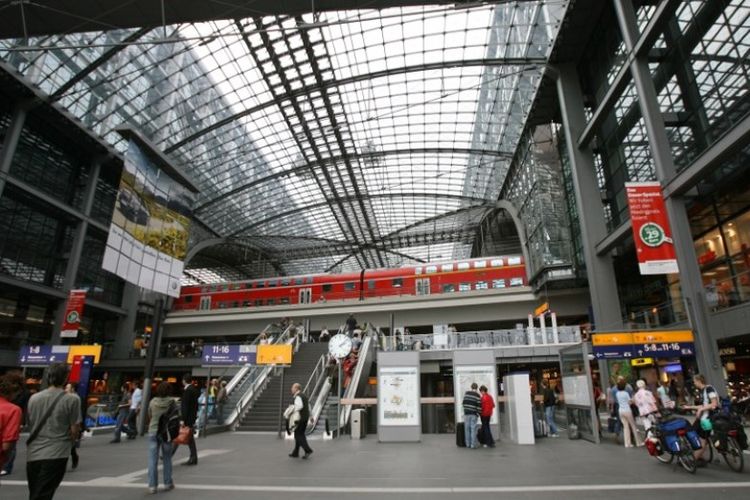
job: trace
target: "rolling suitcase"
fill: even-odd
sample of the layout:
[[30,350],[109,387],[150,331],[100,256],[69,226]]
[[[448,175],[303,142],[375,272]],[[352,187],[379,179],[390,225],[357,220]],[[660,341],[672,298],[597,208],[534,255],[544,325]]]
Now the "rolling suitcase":
[[464,423],[460,422],[456,424],[456,445],[459,447],[466,447],[465,438],[464,427]]
[[543,412],[537,410],[534,413],[534,432],[535,438],[547,437],[548,433],[548,425],[545,417]]

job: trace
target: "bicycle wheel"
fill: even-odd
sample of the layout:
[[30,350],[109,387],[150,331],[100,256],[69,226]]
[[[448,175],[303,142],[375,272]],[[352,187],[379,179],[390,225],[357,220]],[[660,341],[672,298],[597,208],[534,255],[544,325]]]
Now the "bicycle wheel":
[[713,442],[711,437],[710,436],[707,440],[707,444],[706,445],[707,449],[704,453],[703,457],[707,462],[708,464],[713,463],[714,455],[714,449]]
[[688,440],[683,436],[679,438],[679,449],[680,449],[678,458],[679,462],[685,470],[693,474],[696,472],[696,460],[693,454],[692,448]]
[[659,462],[667,464],[671,463],[674,459],[674,455],[665,449],[665,445],[663,441],[650,429],[646,432],[646,440],[653,438],[658,440],[658,450],[660,453],[654,456]]
[[743,452],[737,441],[734,437],[729,436],[727,439],[726,449],[722,454],[725,461],[730,468],[731,469],[736,472],[742,472],[744,465],[744,459]]

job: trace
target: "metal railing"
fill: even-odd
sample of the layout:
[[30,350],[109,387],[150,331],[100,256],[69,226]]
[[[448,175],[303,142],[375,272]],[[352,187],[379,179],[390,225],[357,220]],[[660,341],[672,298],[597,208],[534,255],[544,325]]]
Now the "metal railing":
[[[243,391],[243,395],[237,402],[224,422],[234,426],[239,420],[242,415],[260,394],[268,381],[269,377],[275,366],[271,365],[247,365],[248,370],[244,374],[245,379],[242,383],[236,382],[233,389]],[[273,344],[292,344],[297,350],[299,337],[298,333],[302,328],[295,325],[289,325],[280,336],[276,338]],[[295,332],[292,333],[293,328]]]
[[[342,399],[351,399],[355,398],[365,369],[369,371],[377,344],[378,335],[376,329],[371,325],[367,325],[367,329],[364,332],[364,338],[359,350],[359,359],[349,384],[345,390]],[[348,424],[352,409],[352,405],[347,404],[342,406],[342,410],[339,416],[339,422],[338,429],[342,429]]]
[[329,358],[327,354],[323,354],[319,359],[307,382],[304,387],[303,392],[307,397],[308,401],[312,403],[310,415],[310,420],[308,423],[308,433],[315,429],[321,413],[325,405],[326,400],[330,391],[330,382],[328,379],[328,362]]
[[485,347],[499,348],[508,347],[572,344],[581,342],[581,335],[580,326],[558,326],[556,330],[549,328],[542,329],[537,327],[531,328],[507,330],[492,330],[456,333],[430,334],[415,334],[388,336],[384,338],[379,346],[379,350],[390,351],[399,350],[403,351],[418,350],[440,350],[473,349]]

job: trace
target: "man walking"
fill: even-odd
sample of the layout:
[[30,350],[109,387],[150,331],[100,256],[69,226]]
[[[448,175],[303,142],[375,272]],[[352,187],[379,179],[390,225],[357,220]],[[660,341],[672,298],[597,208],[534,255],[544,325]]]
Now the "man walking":
[[140,382],[136,382],[131,396],[127,419],[127,429],[128,439],[135,439],[137,436],[137,419],[141,409],[143,395]]
[[477,391],[478,385],[472,382],[470,390],[465,393],[462,403],[464,416],[464,427],[465,443],[467,448],[478,448],[476,423],[481,409],[481,398]]
[[543,392],[543,403],[546,421],[549,427],[550,437],[555,438],[559,436],[557,427],[554,419],[554,415],[556,404],[556,397],[547,380],[543,380],[542,384]]
[[[199,391],[192,383],[192,378],[190,374],[186,373],[183,377],[184,390],[181,402],[181,425],[188,426],[191,430],[188,444],[190,452],[190,458],[182,465],[197,465],[198,461],[197,454],[197,450],[194,437],[194,428],[198,413],[198,406]],[[172,453],[173,457],[178,448],[178,445],[173,445]]]
[[29,500],[51,500],[65,473],[68,457],[71,452],[71,447],[79,435],[81,419],[81,402],[77,395],[66,393],[63,388],[68,376],[68,367],[63,364],[52,364],[49,369],[47,379],[49,387],[31,397],[28,406],[28,419],[30,434],[27,440],[27,477],[29,492]]
[[216,399],[217,401],[217,424],[223,424],[224,416],[224,407],[226,403],[228,398],[227,387],[227,380],[222,380]]
[[294,429],[295,447],[289,456],[294,458],[299,457],[299,449],[302,448],[305,453],[302,458],[306,459],[314,452],[307,443],[306,434],[307,424],[310,418],[309,403],[306,397],[302,392],[301,384],[295,382],[291,388],[293,399],[294,410],[300,415],[296,421],[296,425]]
[[14,373],[8,373],[0,377],[0,467],[4,467],[14,453],[19,436],[23,418],[21,408],[11,402],[16,398],[21,391],[23,380],[20,376]]
[[120,402],[118,403],[116,421],[113,438],[109,443],[119,443],[121,439],[121,432],[131,432],[126,426],[128,419],[128,410],[131,403],[131,394],[126,384],[123,384],[121,388],[121,393]]

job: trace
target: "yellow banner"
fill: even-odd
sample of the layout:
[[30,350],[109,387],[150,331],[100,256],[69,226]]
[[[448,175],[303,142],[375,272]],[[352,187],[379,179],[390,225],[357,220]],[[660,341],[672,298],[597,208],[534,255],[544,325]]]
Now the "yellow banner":
[[284,345],[258,345],[256,355],[256,364],[261,365],[275,364],[286,365],[291,365],[292,361],[292,344],[286,344]]
[[548,311],[549,309],[549,305],[547,301],[536,308],[534,312],[534,316],[538,316]]
[[653,331],[637,332],[633,333],[633,343],[637,344],[656,343],[689,342],[694,342],[694,337],[692,331],[688,330],[681,330],[677,331]]
[[654,359],[652,358],[638,358],[636,359],[632,359],[631,361],[631,365],[634,366],[646,366],[654,364]]
[[592,337],[592,345],[595,346],[624,345],[633,344],[633,334],[624,332],[619,332],[617,333],[604,333],[594,334]]
[[100,359],[102,346],[100,345],[73,345],[69,347],[67,362],[68,364],[72,364],[75,356],[93,356],[94,358],[93,364],[98,364]]

